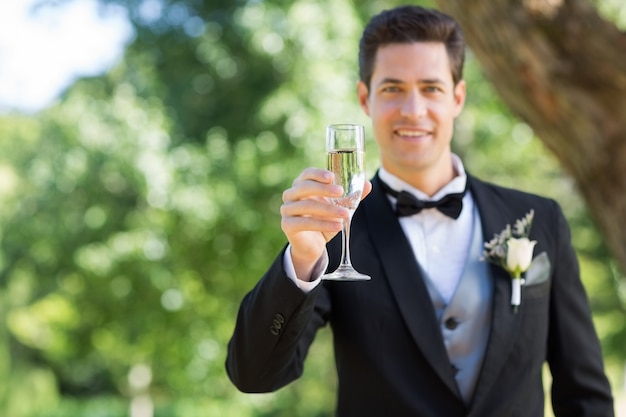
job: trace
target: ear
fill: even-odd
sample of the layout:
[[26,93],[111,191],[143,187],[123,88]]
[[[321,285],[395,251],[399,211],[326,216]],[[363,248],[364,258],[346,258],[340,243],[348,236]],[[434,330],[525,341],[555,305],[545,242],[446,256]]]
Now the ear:
[[457,117],[461,112],[464,106],[465,101],[466,97],[466,84],[464,80],[460,80],[454,88],[455,112],[455,117]]
[[369,89],[362,80],[357,83],[357,92],[360,105],[366,115],[370,117],[369,106]]

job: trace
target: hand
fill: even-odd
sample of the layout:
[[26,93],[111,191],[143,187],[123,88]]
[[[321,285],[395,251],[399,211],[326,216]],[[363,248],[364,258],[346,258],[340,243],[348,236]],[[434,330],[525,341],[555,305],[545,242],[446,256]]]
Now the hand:
[[[281,208],[282,221],[281,226],[291,245],[291,254],[297,277],[301,279],[309,280],[313,268],[324,252],[326,243],[342,230],[342,222],[349,217],[348,209],[333,205],[327,198],[341,197],[343,191],[341,186],[333,184],[333,175],[331,171],[315,168],[307,168],[295,179],[292,186],[283,193],[283,204]],[[361,199],[368,195],[372,188],[371,182],[367,181]]]

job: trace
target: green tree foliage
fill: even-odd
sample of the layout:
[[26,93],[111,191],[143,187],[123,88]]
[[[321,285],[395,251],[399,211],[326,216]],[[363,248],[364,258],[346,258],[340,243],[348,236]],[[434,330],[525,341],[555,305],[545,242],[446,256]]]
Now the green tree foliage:
[[[136,33],[120,65],[105,75],[76,83],[57,104],[35,116],[11,114],[0,117],[0,316],[0,378],[11,383],[0,385],[0,414],[13,417],[40,416],[125,416],[132,407],[154,407],[154,416],[332,416],[335,381],[329,330],[323,330],[310,352],[303,379],[276,394],[246,395],[237,392],[225,375],[224,360],[239,301],[255,283],[285,243],[280,227],[281,193],[305,166],[324,166],[323,134],[326,123],[351,121],[369,125],[356,103],[356,47],[364,19],[395,2],[334,0],[212,1],[111,1],[126,7]],[[467,72],[470,99],[458,125],[454,149],[464,157],[471,172],[490,180],[553,196],[563,204],[570,219],[607,355],[614,364],[623,362],[624,324],[616,325],[616,317],[623,312],[623,291],[619,292],[609,258],[575,191],[529,128],[511,117],[484,80],[470,55]],[[370,174],[376,169],[377,153],[370,131],[368,157]]]

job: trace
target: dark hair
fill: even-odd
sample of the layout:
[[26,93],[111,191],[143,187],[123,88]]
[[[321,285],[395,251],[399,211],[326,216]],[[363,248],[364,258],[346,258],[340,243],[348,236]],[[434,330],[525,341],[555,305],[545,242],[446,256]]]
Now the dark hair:
[[432,42],[443,42],[446,48],[450,63],[452,78],[455,85],[462,79],[462,75],[465,56],[465,43],[461,28],[453,18],[434,9],[428,9],[418,6],[402,6],[388,10],[385,10],[372,18],[365,28],[359,44],[359,77],[369,88],[378,49],[382,46],[395,43]]

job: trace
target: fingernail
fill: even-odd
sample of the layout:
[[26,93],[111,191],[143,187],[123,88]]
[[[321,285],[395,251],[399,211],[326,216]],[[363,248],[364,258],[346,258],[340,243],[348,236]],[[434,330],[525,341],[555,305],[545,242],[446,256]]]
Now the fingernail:
[[343,187],[342,187],[339,185],[333,185],[332,189],[332,193],[335,195],[340,196],[343,194]]

